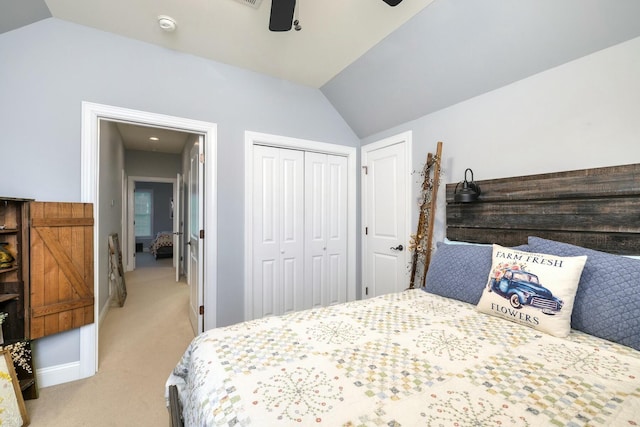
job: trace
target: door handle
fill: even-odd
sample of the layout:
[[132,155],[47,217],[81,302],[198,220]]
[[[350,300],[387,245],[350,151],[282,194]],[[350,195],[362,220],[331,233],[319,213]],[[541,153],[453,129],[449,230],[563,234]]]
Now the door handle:
[[391,250],[402,251],[404,248],[402,244],[401,244],[396,247],[392,247],[390,248]]

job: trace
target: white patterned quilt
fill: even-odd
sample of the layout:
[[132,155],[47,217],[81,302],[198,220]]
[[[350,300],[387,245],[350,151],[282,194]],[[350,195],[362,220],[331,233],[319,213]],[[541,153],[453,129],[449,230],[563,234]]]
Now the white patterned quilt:
[[640,425],[640,352],[575,331],[567,338],[557,338],[517,324],[476,312],[475,306],[416,290],[411,290],[370,299],[262,319],[207,331],[194,339],[166,383],[178,385],[186,426],[281,426],[288,425],[315,426],[633,426]]

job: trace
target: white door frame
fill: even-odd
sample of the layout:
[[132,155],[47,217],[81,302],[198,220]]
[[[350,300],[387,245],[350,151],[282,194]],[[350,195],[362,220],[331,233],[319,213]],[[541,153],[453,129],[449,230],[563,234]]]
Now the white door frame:
[[347,157],[348,203],[348,216],[347,225],[348,229],[347,252],[347,301],[352,301],[356,299],[356,200],[356,148],[327,143],[275,135],[246,131],[245,136],[245,214],[244,239],[245,253],[244,264],[245,268],[244,295],[245,310],[244,315],[244,320],[251,320],[248,316],[252,312],[253,302],[253,295],[251,291],[253,280],[252,261],[253,257],[252,244],[253,178],[253,145],[266,145],[274,147],[316,152],[343,156]]
[[[141,111],[82,101],[81,153],[81,202],[93,203],[94,213],[94,224],[99,224],[99,188],[100,154],[99,123],[101,119],[171,128],[192,133],[199,133],[205,135],[205,182],[207,183],[205,191],[205,222],[207,237],[204,241],[204,302],[207,309],[205,313],[205,328],[212,328],[216,326],[217,304],[217,134],[217,125],[213,123]],[[80,328],[80,354],[78,378],[85,378],[94,375],[98,368],[98,354],[99,304],[95,303],[94,314],[95,323]],[[99,250],[99,226],[94,226],[94,293],[96,300],[99,295],[99,275],[106,277],[106,272],[100,271],[98,262]]]
[[[413,225],[411,221],[413,211],[416,206],[413,200],[412,172],[412,131],[407,131],[372,143],[361,147],[361,163],[365,169],[368,155],[369,152],[393,145],[401,143],[405,144],[405,165],[407,173],[406,176],[406,218],[407,232],[412,229]],[[366,204],[366,180],[363,179],[361,189],[361,224],[363,224],[363,231],[361,235],[361,245],[362,249],[361,256],[361,268],[362,286],[361,293],[363,300],[365,297],[365,292],[364,288],[367,284],[365,282],[366,264],[365,259],[367,252],[367,241],[364,229],[367,217]],[[405,239],[409,240],[409,233]]]
[[[172,184],[172,190],[174,199],[175,201],[177,188],[176,178],[147,177],[143,176],[129,176],[127,185],[128,187],[128,193],[122,197],[127,197],[127,205],[128,207],[126,220],[127,234],[128,238],[126,242],[127,251],[128,251],[126,267],[126,271],[131,271],[135,269],[135,231],[134,226],[135,204],[134,198],[135,184],[137,182],[147,182],[168,183]],[[172,225],[175,229],[175,220]],[[178,230],[171,230],[175,232]]]
[[182,203],[181,197],[182,177],[182,173],[176,173],[176,183],[174,186],[174,194],[171,207],[174,220],[173,223],[174,232],[173,237],[173,245],[174,249],[173,254],[173,263],[176,270],[176,282],[179,282],[181,275],[181,269],[182,265],[181,258],[181,251],[183,246],[182,239],[182,230],[181,224],[185,221],[182,217],[182,213],[179,207]]

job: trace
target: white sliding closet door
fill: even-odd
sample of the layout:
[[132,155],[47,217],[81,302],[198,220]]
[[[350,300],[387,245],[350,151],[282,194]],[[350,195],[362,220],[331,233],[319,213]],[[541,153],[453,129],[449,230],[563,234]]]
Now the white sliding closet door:
[[255,146],[253,151],[254,155],[253,209],[253,318],[282,314],[304,308],[304,168],[304,152],[293,150],[262,146]]
[[347,295],[347,157],[307,152],[305,156],[305,308],[325,306],[346,301]]

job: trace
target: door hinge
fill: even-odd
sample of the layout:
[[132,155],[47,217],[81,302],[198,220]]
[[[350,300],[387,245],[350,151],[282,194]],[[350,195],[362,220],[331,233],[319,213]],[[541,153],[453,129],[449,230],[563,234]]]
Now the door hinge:
[[368,227],[365,227],[365,235],[368,235]]
[[204,157],[204,153],[200,153],[199,155],[199,159],[200,163],[204,164],[205,159]]
[[368,287],[365,287],[365,295],[368,295]]
[[200,239],[204,239],[205,234],[203,229],[201,230],[200,231]]
[[364,171],[365,175],[368,175],[368,166],[362,166],[362,168]]
[[204,315],[204,305],[200,305],[202,306],[199,306],[199,315]]

